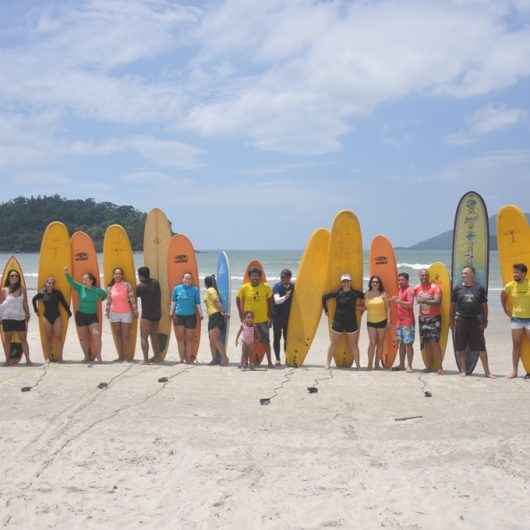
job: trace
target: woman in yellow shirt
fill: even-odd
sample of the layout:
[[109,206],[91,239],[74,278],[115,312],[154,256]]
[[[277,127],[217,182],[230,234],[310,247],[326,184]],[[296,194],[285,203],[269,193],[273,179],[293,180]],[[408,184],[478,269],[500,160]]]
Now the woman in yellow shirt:
[[388,298],[381,279],[379,276],[372,276],[369,281],[368,290],[365,295],[365,305],[367,313],[367,323],[369,339],[368,356],[368,369],[372,369],[375,355],[375,369],[379,369],[383,350],[386,332],[389,320],[389,307]]
[[226,318],[229,316],[225,314],[217,289],[216,277],[212,275],[205,278],[206,293],[204,299],[208,316],[208,330],[210,346],[212,357],[211,365],[219,364],[228,365],[229,360],[226,353],[222,337],[226,330]]

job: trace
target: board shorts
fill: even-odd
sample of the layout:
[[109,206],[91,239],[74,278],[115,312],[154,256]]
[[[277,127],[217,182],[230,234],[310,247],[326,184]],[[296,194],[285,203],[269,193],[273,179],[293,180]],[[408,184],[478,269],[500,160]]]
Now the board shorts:
[[398,326],[396,329],[396,341],[403,344],[408,345],[413,344],[415,339],[415,326]]
[[225,318],[221,312],[217,312],[209,316],[208,323],[208,331],[210,331],[216,328],[223,332],[226,327],[226,323]]
[[386,318],[385,320],[378,322],[367,322],[367,327],[372,328],[378,329],[382,329],[386,328],[388,320],[387,322]]
[[356,322],[341,320],[334,320],[332,326],[332,330],[338,333],[356,333],[359,329]]
[[260,323],[254,324],[256,341],[264,345],[270,345],[270,338],[269,334],[270,330],[268,323]]
[[26,320],[3,319],[2,322],[2,330],[7,333],[14,332],[26,332],[27,328]]
[[520,318],[512,317],[511,320],[511,329],[514,330],[521,330],[525,329],[526,331],[530,331],[530,318]]
[[111,311],[110,314],[110,322],[113,323],[131,324],[133,320],[133,316],[132,312],[115,312]]
[[485,343],[483,326],[481,320],[477,318],[458,318],[455,320],[454,333],[454,347],[457,352],[463,352],[468,349],[475,352],[480,352],[485,351]]
[[440,338],[441,326],[441,316],[427,317],[423,317],[419,316],[419,327],[420,337],[422,342],[439,342]]
[[195,329],[197,325],[197,320],[196,313],[192,315],[174,315],[174,322],[176,326],[182,326],[186,329]]
[[84,313],[79,311],[77,311],[75,315],[75,319],[77,327],[85,327],[90,326],[99,322],[97,313],[92,314],[88,313]]

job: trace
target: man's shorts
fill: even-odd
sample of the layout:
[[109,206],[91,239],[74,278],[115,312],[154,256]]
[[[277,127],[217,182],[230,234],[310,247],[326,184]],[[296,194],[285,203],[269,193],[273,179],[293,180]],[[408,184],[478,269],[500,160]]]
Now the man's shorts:
[[123,312],[125,313],[117,312],[112,312],[111,310],[110,315],[110,322],[113,323],[131,324],[133,320],[133,316],[132,312]]
[[397,342],[407,345],[413,344],[415,339],[415,326],[398,326],[396,329],[396,338]]
[[512,316],[511,323],[511,329],[514,330],[520,330],[525,329],[526,331],[530,331],[530,318],[513,318]]
[[458,318],[455,320],[454,335],[454,347],[457,352],[463,352],[468,349],[474,352],[480,352],[485,351],[485,343],[483,326],[481,320],[477,318]]
[[441,316],[437,316],[433,317],[419,317],[419,329],[421,341],[422,343],[427,342],[439,342],[440,338],[441,324]]
[[261,344],[268,345],[270,344],[270,338],[269,333],[270,329],[267,322],[263,323],[258,323],[254,324],[256,338],[257,342],[260,342]]

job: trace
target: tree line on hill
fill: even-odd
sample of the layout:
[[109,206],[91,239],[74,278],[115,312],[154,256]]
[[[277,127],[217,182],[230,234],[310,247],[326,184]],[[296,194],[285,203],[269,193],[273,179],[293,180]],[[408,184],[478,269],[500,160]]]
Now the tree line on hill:
[[46,226],[53,221],[62,221],[68,228],[71,234],[77,230],[81,230],[89,234],[93,239],[98,252],[102,250],[104,234],[107,227],[112,224],[120,224],[127,230],[133,250],[141,250],[143,246],[143,237],[146,214],[129,205],[121,206],[108,202],[97,202],[93,199],[67,199],[57,195],[52,196],[18,197],[0,204],[0,251],[7,252],[36,252],[40,250],[41,239]]

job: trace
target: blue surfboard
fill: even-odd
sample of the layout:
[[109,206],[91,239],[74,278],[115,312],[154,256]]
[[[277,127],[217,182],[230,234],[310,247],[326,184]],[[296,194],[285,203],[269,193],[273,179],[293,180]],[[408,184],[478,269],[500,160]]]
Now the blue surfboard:
[[[221,251],[218,258],[217,271],[217,286],[222,305],[226,314],[230,315],[231,311],[231,274],[229,258],[225,251]],[[223,338],[225,349],[227,352],[227,348],[229,333],[229,327],[230,319],[226,319],[225,332]]]

